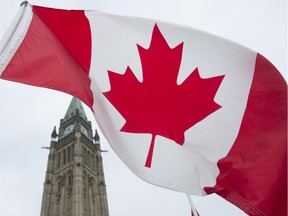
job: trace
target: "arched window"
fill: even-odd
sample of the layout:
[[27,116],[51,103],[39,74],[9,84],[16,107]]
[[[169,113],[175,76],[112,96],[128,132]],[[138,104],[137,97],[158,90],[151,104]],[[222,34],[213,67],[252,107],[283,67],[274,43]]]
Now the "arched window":
[[66,159],[65,148],[63,151],[63,165],[65,165],[66,161]]
[[60,168],[61,162],[61,155],[59,151],[58,156],[58,168]]
[[68,147],[67,150],[67,162],[70,162],[70,147]]
[[91,166],[92,170],[95,170],[95,158],[93,154],[92,155],[92,168]]
[[72,174],[70,175],[69,176],[68,183],[70,187],[73,183],[73,178]]
[[83,145],[82,147],[82,153],[83,161],[85,164],[85,149]]
[[74,156],[74,142],[71,147],[71,157],[73,160]]
[[87,151],[85,147],[84,148],[84,153],[83,156],[84,162],[87,166]]
[[91,152],[87,151],[87,164],[90,168],[90,153]]
[[58,191],[61,191],[61,181],[58,181]]

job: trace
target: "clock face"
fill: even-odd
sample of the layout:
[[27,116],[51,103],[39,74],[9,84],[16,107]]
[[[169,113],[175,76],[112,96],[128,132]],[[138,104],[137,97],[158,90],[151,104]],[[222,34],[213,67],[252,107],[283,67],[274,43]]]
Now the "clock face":
[[81,125],[81,131],[84,135],[88,137],[88,132],[86,128]]
[[64,136],[65,136],[71,133],[71,131],[72,133],[75,127],[74,125],[69,125],[69,126],[65,128],[64,132]]

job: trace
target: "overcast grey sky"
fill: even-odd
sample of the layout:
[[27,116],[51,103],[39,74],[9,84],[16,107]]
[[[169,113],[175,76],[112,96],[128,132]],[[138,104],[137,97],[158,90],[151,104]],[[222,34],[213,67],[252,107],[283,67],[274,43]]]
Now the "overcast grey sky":
[[[0,174],[0,215],[7,216],[36,216],[40,214],[43,185],[46,169],[48,151],[40,148],[50,144],[50,135],[54,126],[58,128],[60,119],[63,118],[70,102],[71,96],[55,91],[27,86],[0,80]],[[161,19],[198,28],[244,45],[259,52],[271,61],[287,79],[287,0],[203,0],[199,1],[193,0],[93,0],[32,0],[36,4],[58,7],[96,9],[114,13]],[[185,194],[171,191],[151,185],[141,180],[129,171],[117,157],[102,136],[101,138],[102,148],[110,152],[103,154],[104,165],[109,202],[110,216],[145,216],[149,215],[166,216],[190,216],[190,207]],[[201,198],[192,197],[201,216],[219,215],[224,216],[242,216],[244,213],[217,196],[209,196]],[[3,36],[12,20],[18,11],[21,1],[15,0],[0,0],[0,39]],[[90,112],[86,107],[86,113],[92,122],[94,128],[98,128]]]

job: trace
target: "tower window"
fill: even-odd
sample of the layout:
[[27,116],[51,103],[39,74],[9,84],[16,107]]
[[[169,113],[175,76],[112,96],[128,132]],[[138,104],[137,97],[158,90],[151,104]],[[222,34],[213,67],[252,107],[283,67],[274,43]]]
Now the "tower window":
[[93,154],[92,157],[92,169],[95,170],[95,158]]
[[67,150],[67,162],[70,162],[70,147],[68,147]]
[[61,191],[61,181],[58,181],[58,191]]
[[73,183],[73,176],[71,175],[70,174],[68,182],[68,183],[70,187]]
[[87,164],[90,168],[90,152],[88,150],[87,155]]
[[66,159],[65,148],[63,151],[63,165],[65,165],[66,161]]
[[60,168],[61,156],[60,151],[58,154],[58,168]]

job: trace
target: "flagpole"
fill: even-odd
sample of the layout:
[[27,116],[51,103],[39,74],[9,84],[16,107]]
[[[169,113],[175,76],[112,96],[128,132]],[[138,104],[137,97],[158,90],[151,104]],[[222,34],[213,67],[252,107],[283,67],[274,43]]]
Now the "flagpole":
[[187,197],[191,208],[192,214],[192,216],[200,216],[197,211],[190,195],[191,194],[186,194]]

